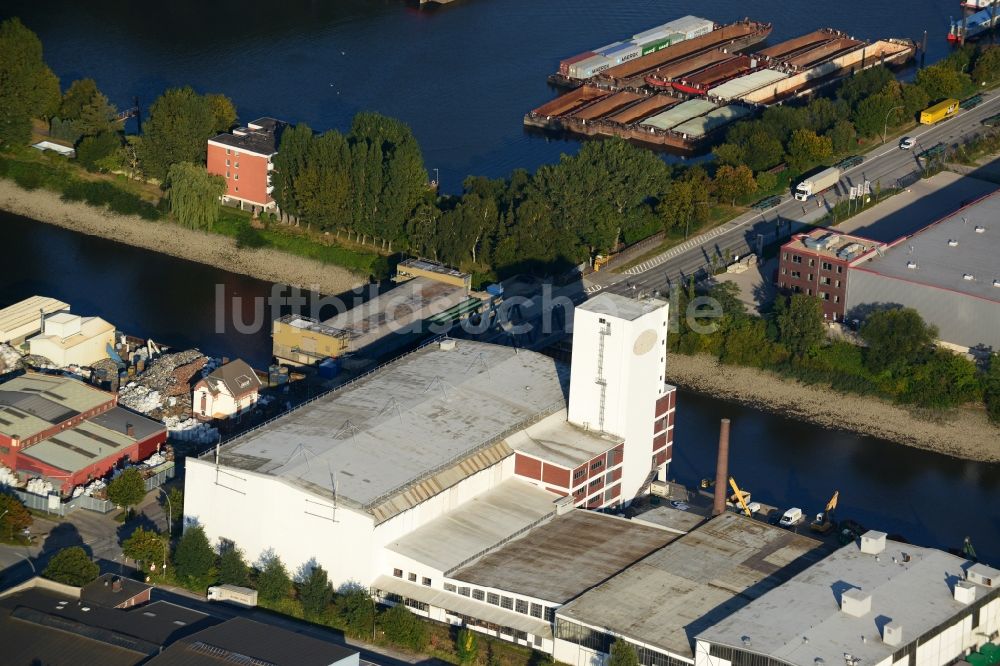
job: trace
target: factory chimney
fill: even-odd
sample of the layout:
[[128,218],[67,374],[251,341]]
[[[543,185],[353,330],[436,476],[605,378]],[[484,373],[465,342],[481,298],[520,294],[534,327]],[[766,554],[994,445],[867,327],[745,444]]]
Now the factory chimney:
[[730,422],[729,418],[722,418],[720,424],[720,429],[717,460],[717,466],[714,492],[713,517],[726,512],[726,490],[728,482],[728,467]]

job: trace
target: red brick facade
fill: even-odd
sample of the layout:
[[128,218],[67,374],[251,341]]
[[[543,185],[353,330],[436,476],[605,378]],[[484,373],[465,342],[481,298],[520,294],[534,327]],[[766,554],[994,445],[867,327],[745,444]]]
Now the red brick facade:
[[601,508],[611,505],[620,494],[621,463],[623,459],[624,445],[619,445],[614,448],[595,457],[586,463],[572,470],[550,462],[541,460],[519,451],[515,453],[515,475],[534,481],[548,490],[564,496],[573,494],[576,505],[591,508]]
[[782,247],[779,263],[778,278],[778,288],[793,293],[802,293],[822,299],[824,318],[833,321],[842,321],[845,313],[848,272],[848,262],[804,248],[800,242],[793,240]]

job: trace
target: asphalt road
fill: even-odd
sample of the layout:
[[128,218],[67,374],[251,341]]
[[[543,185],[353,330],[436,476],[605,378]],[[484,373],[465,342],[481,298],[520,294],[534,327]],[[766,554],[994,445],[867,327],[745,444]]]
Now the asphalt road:
[[765,212],[752,211],[622,273],[595,273],[587,277],[587,292],[593,294],[603,289],[617,293],[664,291],[694,275],[699,279],[705,276],[712,260],[745,255],[757,251],[759,244],[767,245],[787,236],[826,214],[836,202],[846,197],[851,186],[870,180],[873,190],[878,182],[883,188],[895,186],[900,179],[910,176],[921,169],[916,155],[938,143],[952,144],[982,129],[981,120],[1000,113],[1000,93],[985,93],[983,102],[975,108],[960,112],[958,116],[929,127],[920,126],[908,135],[917,140],[917,146],[908,151],[899,149],[895,139],[869,152],[861,165],[847,170],[837,186],[819,197],[803,203],[786,194],[779,205]]

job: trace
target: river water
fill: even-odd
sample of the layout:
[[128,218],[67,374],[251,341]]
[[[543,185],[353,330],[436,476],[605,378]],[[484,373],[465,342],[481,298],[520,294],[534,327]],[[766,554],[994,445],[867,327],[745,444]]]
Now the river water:
[[833,27],[865,39],[896,36],[920,40],[928,30],[928,60],[945,55],[949,17],[960,15],[958,0],[899,0],[892,2],[850,0],[822,3],[806,0],[717,0],[711,3],[658,0],[459,0],[445,7],[422,9],[399,0],[287,0],[279,4],[256,0],[182,1],[157,5],[154,11],[124,0],[90,0],[86,2],[7,0],[0,4],[0,17],[17,15],[42,38],[47,60],[66,87],[75,78],[92,77],[118,107],[130,106],[134,95],[147,105],[167,87],[190,84],[200,91],[222,92],[233,99],[244,122],[265,115],[308,124],[315,129],[346,128],[355,112],[372,109],[404,120],[415,130],[429,169],[439,169],[443,190],[458,191],[466,174],[504,176],[517,167],[532,170],[576,150],[579,144],[524,132],[522,115],[554,96],[545,80],[562,58],[621,39],[691,12],[723,23],[746,16],[773,23],[772,43],[822,27]]
[[[429,169],[439,169],[444,190],[457,191],[467,173],[502,177],[515,168],[533,169],[576,150],[579,145],[524,132],[522,114],[555,95],[544,80],[561,58],[626,36],[690,12],[723,22],[746,16],[775,23],[771,43],[829,25],[862,38],[895,36],[919,39],[929,31],[928,61],[945,55],[948,18],[959,14],[957,0],[913,0],[873,3],[862,0],[841,0],[834,6],[802,0],[718,0],[710,5],[668,0],[465,0],[430,11],[395,0],[288,0],[279,4],[254,0],[170,3],[150,10],[123,0],[47,3],[7,0],[0,5],[0,18],[17,15],[42,37],[47,60],[65,84],[89,76],[122,108],[137,94],[146,105],[166,87],[189,84],[199,90],[221,92],[233,98],[244,121],[263,115],[308,123],[315,129],[346,128],[357,110],[376,110],[402,119],[413,127]],[[733,420],[732,473],[758,500],[784,507],[795,505],[810,513],[820,510],[834,490],[841,490],[840,515],[930,546],[955,547],[969,534],[985,561],[1000,562],[1000,465],[969,463],[849,433],[825,429],[699,395],[681,393],[672,475],[689,485],[713,474],[719,417]],[[241,356],[260,368],[268,362],[270,342],[266,326],[255,333],[236,333],[227,309],[224,331],[217,327],[216,289],[243,299],[240,313],[247,314],[254,299],[270,295],[270,283],[43,225],[0,212],[4,253],[0,265],[0,306],[37,293],[68,300],[76,313],[103,316],[121,329],[178,346],[197,346],[210,355]]]

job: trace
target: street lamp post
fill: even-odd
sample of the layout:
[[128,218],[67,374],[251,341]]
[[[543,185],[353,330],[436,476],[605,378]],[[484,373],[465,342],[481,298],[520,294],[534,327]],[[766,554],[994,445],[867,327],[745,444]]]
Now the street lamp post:
[[372,604],[373,610],[372,633],[372,642],[374,645],[376,638],[376,627],[377,611],[377,607],[374,596],[375,595],[369,594],[369,598]]
[[166,518],[167,529],[168,539],[172,532],[172,524],[173,520],[172,515],[172,505],[169,496],[162,487],[158,487],[158,491],[162,493],[167,501],[168,511]]
[[883,145],[886,141],[887,123],[889,115],[893,112],[906,107],[899,105],[893,107],[888,110],[885,116],[883,131],[882,135]]

